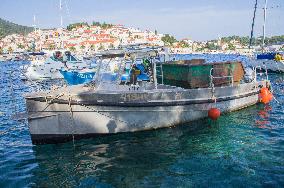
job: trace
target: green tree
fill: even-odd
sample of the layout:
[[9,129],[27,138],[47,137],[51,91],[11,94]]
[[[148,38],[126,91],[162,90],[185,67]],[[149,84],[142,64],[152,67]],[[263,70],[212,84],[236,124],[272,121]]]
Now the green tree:
[[0,54],[4,53],[3,52],[3,50],[0,46]]
[[218,48],[217,44],[216,46],[214,42],[207,42],[206,45],[205,49],[206,48],[209,50],[217,50]]
[[12,53],[13,51],[13,50],[10,46],[8,49],[8,53]]
[[50,44],[48,48],[50,50],[54,50],[55,49],[55,45],[54,44]]
[[96,48],[94,44],[93,43],[90,47],[91,50],[95,50],[95,48]]
[[72,52],[75,52],[76,48],[73,46],[72,46],[68,49]]
[[201,52],[204,51],[204,48],[201,47],[196,49],[197,52]]
[[93,21],[92,24],[92,26],[100,26],[101,25],[100,22],[97,22]]
[[86,48],[83,44],[82,46],[81,44],[80,49],[82,49],[82,50]]
[[24,46],[21,44],[17,44],[17,47],[20,49],[24,49]]
[[232,51],[236,50],[236,48],[233,44],[229,43],[228,46],[228,50],[234,50]]
[[184,41],[180,41],[179,44],[182,48],[189,48],[190,46],[188,43]]
[[67,26],[67,30],[69,30],[69,31],[73,29],[74,28],[79,27],[86,26],[90,27],[89,26],[87,22],[81,22],[77,23],[70,24]]
[[165,44],[165,45],[170,46],[174,45],[172,44],[178,41],[174,38],[175,37],[168,35],[170,34],[168,34],[164,35],[161,39]]
[[101,43],[98,49],[99,50],[104,50],[104,47]]
[[107,29],[113,27],[113,25],[112,24],[108,24],[104,22],[103,23],[102,25],[101,23],[101,28],[103,29]]

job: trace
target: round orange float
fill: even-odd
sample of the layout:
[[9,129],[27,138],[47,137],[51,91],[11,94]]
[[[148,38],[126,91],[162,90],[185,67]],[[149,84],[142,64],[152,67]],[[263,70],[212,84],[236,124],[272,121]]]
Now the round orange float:
[[221,114],[220,110],[216,108],[211,108],[208,112],[208,117],[213,120],[217,120],[219,118]]
[[259,100],[261,102],[265,104],[267,104],[273,99],[273,95],[272,94],[269,90],[268,88],[264,87],[260,89]]

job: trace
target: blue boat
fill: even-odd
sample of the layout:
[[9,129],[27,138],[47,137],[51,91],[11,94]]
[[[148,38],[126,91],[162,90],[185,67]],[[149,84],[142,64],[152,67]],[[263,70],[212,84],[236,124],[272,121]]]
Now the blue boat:
[[84,72],[72,71],[60,70],[60,74],[61,73],[68,84],[69,85],[76,85],[90,82],[91,81],[92,81],[95,75],[95,72]]
[[272,52],[268,53],[257,54],[257,60],[261,60],[265,59],[270,60],[274,60],[277,54],[278,53]]

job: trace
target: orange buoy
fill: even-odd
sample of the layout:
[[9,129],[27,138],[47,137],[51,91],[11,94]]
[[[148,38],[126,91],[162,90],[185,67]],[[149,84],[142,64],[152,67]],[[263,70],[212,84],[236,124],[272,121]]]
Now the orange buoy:
[[208,117],[213,120],[217,120],[219,118],[221,114],[220,110],[216,108],[211,108],[208,112]]
[[267,104],[273,99],[273,95],[272,94],[269,90],[268,88],[264,87],[260,89],[259,99],[260,101],[261,102],[265,104]]

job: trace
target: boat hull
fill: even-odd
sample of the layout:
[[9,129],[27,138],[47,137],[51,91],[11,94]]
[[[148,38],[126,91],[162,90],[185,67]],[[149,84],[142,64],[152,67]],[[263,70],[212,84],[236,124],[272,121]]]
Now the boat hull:
[[258,60],[252,60],[248,62],[248,66],[253,67],[259,67],[264,70],[268,69],[266,70],[273,72],[278,72],[283,73],[284,71],[284,61],[267,60],[265,59],[260,59]]
[[[218,98],[216,103],[211,99],[202,97],[197,100],[176,100],[168,102],[162,101],[156,101],[144,103],[118,103],[100,104],[68,102],[60,101],[47,105],[44,101],[34,100],[27,100],[29,115],[29,125],[32,141],[35,144],[57,143],[74,139],[87,138],[99,135],[105,135],[126,132],[142,131],[168,127],[186,123],[207,117],[209,108],[217,107],[223,113],[238,110],[258,103],[258,90],[254,84],[250,84],[241,89],[237,87],[233,90],[229,88],[219,88],[217,93],[222,93],[226,95]],[[196,89],[194,95],[200,94],[211,96],[209,90]],[[45,109],[44,111],[38,109]]]
[[80,84],[87,83],[93,80],[95,75],[95,72],[86,72],[70,71],[60,70],[60,74],[61,73],[68,84],[69,85],[76,85]]

